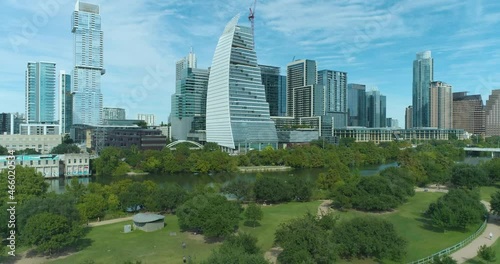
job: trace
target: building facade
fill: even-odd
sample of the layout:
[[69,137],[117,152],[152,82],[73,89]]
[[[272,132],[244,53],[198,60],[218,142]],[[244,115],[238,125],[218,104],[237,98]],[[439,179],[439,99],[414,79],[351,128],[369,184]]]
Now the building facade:
[[426,51],[417,53],[416,58],[413,62],[413,119],[413,127],[430,127],[430,95],[429,91],[430,87],[430,84],[433,80],[433,59],[431,56],[431,51]]
[[373,142],[377,144],[383,142],[407,140],[419,141],[440,140],[448,140],[451,133],[461,140],[465,139],[465,131],[460,129],[447,129],[425,128],[402,129],[380,128],[347,127],[347,128],[334,130],[334,134],[338,139],[345,138],[354,138],[355,142]]
[[138,115],[137,119],[140,120],[145,121],[148,126],[154,126],[156,125],[155,116],[154,114],[138,114]]
[[56,64],[49,62],[28,62],[25,76],[26,80],[25,95],[25,103],[26,123],[34,123],[55,122],[55,116],[56,84]]
[[430,89],[430,126],[442,129],[449,129],[453,128],[453,105],[452,86],[443,82],[439,81],[431,82]]
[[239,14],[227,24],[222,35],[219,40],[214,55],[209,78],[207,96],[206,141],[217,143],[228,150],[255,149],[262,149],[269,145],[276,148],[278,140],[274,123],[270,118],[269,105],[266,101],[264,87],[261,80],[261,73],[257,63],[257,58],[254,48],[253,33],[251,28],[237,25]]
[[19,151],[27,149],[33,149],[42,154],[48,154],[55,147],[62,143],[62,138],[59,134],[53,135],[20,135],[17,134],[13,135],[0,135],[0,145],[6,147],[7,149],[11,149],[15,151]]
[[71,126],[73,123],[72,119],[73,117],[72,109],[73,107],[73,97],[71,87],[71,75],[66,73],[65,71],[61,70],[59,74],[59,118],[60,134],[69,134]]
[[316,61],[312,60],[297,60],[287,65],[287,73],[286,77],[287,79],[286,86],[287,92],[286,96],[287,102],[287,116],[298,117],[311,117],[314,113],[314,87],[317,83],[317,70]]
[[0,135],[6,134],[7,135],[19,134],[20,132],[20,125],[25,122],[24,121],[24,115],[20,113],[0,113]]
[[264,85],[265,90],[266,100],[269,104],[270,116],[279,116],[278,110],[279,106],[279,94],[280,76],[280,67],[271,66],[265,65],[258,65],[261,71],[261,75],[262,85]]
[[103,109],[103,97],[101,91],[101,76],[105,74],[105,70],[103,64],[103,32],[101,28],[100,6],[96,5],[77,1],[73,12],[71,30],[74,36],[74,68],[72,73],[73,111],[72,124],[82,124],[97,125],[102,123]]
[[413,126],[413,108],[410,104],[405,110],[405,129],[411,129]]
[[486,102],[485,109],[485,137],[494,136],[500,136],[500,89],[497,90],[492,90],[492,94],[491,94]]
[[362,84],[348,84],[347,92],[348,96],[347,95],[348,123],[349,126],[366,126],[366,86]]
[[485,131],[485,111],[481,95],[467,95],[467,92],[456,92],[452,94],[453,98],[453,128],[458,129],[463,129],[468,132],[472,134],[480,135],[484,135]]
[[366,92],[366,127],[375,128],[386,127],[386,96],[380,94],[379,90],[373,90]]
[[126,120],[126,112],[124,108],[118,108],[104,107],[103,110],[103,120]]
[[188,140],[188,133],[201,133],[206,130],[206,115],[207,93],[209,74],[209,69],[197,69],[195,55],[191,53],[186,57],[178,61],[176,66],[176,92],[172,95],[170,121],[172,128],[172,137],[177,140]]
[[280,75],[278,81],[278,116],[286,116],[287,104],[287,91],[286,80],[286,76]]
[[[41,173],[44,178],[56,178],[62,176],[71,177],[80,176],[87,177],[91,175],[91,171],[89,166],[90,160],[90,154],[65,154],[63,155],[51,154],[49,155],[17,155],[14,163],[17,165],[35,168],[36,172]],[[7,169],[11,161],[6,158],[9,156],[0,156],[0,171]]]
[[60,133],[60,126],[57,124],[21,124],[20,127],[20,134],[23,135],[59,135]]

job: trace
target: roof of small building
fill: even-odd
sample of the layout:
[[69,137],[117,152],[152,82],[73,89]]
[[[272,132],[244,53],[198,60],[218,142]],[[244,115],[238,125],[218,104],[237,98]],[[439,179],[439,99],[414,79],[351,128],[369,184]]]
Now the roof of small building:
[[139,223],[145,223],[154,222],[165,218],[165,216],[151,213],[139,213],[135,215],[134,214],[133,220],[134,222]]

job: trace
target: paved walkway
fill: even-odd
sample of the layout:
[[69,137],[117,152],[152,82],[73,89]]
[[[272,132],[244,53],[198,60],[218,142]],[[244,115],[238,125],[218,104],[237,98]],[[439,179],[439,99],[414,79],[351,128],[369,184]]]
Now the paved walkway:
[[125,217],[113,219],[96,222],[92,222],[87,225],[90,227],[92,227],[106,225],[121,222],[131,220],[133,219],[133,216],[128,216],[130,217]]

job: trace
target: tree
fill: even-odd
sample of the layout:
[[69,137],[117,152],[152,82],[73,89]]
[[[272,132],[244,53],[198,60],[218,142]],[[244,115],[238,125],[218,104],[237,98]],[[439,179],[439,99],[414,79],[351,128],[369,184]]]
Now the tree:
[[74,143],[73,138],[72,140],[69,134],[65,134],[62,140],[62,143],[65,144],[72,144]]
[[480,246],[477,253],[479,257],[489,262],[495,262],[496,260],[496,254],[495,250],[491,247],[487,247],[486,245],[481,245],[483,246]]
[[36,155],[41,154],[41,153],[32,148],[25,148],[27,149],[15,151],[15,155]]
[[500,158],[494,158],[484,163],[482,167],[483,167],[489,177],[490,183],[494,183],[498,181],[500,181]]
[[333,237],[334,243],[338,245],[339,255],[343,258],[367,258],[388,259],[399,262],[403,260],[406,254],[406,249],[407,243],[403,238],[399,236],[394,228],[393,224],[383,219],[371,216],[367,217],[358,217],[354,218],[349,221],[344,221],[335,226],[333,233]]
[[104,197],[98,194],[92,193],[88,193],[83,196],[83,199],[81,203],[77,205],[77,207],[83,219],[89,220],[98,218],[104,216],[107,206],[107,202]]
[[83,231],[81,225],[71,225],[65,217],[63,216],[45,212],[34,215],[28,220],[22,234],[22,240],[29,245],[36,246],[38,251],[49,254],[54,253],[62,249],[75,244],[83,235]]
[[76,153],[80,153],[81,151],[79,147],[75,144],[73,144],[61,143],[52,149],[50,153],[53,154],[59,154]]
[[492,195],[491,197],[490,208],[491,206],[491,211],[495,214],[499,215],[500,213],[500,191],[498,191]]
[[293,194],[291,192],[291,186],[282,179],[266,176],[255,179],[257,180],[255,182],[254,189],[255,197],[257,201],[273,203],[287,202],[290,201]]
[[440,257],[436,256],[435,256],[432,263],[435,264],[457,264],[457,261],[452,258],[448,255]]
[[258,221],[262,220],[263,214],[263,213],[260,207],[254,203],[250,203],[246,209],[245,212],[245,216],[247,220],[253,224],[253,227],[255,227],[258,222]]
[[147,123],[143,120],[141,120],[135,123],[133,123],[140,127],[146,129],[147,127]]
[[302,202],[306,202],[310,200],[312,195],[313,189],[313,184],[307,179],[305,177],[295,176],[291,175],[293,176],[287,178],[287,182],[290,186],[293,200]]
[[66,193],[73,195],[78,203],[85,194],[87,192],[87,188],[83,183],[79,182],[78,178],[77,177],[73,177],[70,182],[70,183],[66,185]]
[[129,210],[136,211],[137,206],[142,206],[145,204],[147,195],[148,194],[146,186],[139,182],[134,182],[128,186],[125,192],[123,192],[118,195],[122,209],[129,211]]
[[8,177],[9,173],[7,170],[3,170],[0,174],[0,191],[1,189],[0,198],[1,201],[7,201],[9,195],[14,194],[15,199],[19,205],[20,204],[34,197],[39,197],[45,195],[47,191],[48,187],[48,183],[46,183],[44,177],[38,172],[33,168],[17,165],[15,168],[15,189],[9,193],[8,182]]
[[8,149],[0,145],[0,155],[8,155],[9,153],[8,154]]
[[238,200],[251,200],[254,198],[253,195],[253,184],[250,182],[241,178],[238,178],[232,181],[231,181],[226,185],[222,187],[221,192],[228,194],[232,194],[235,195]]
[[456,164],[452,167],[451,174],[451,183],[457,186],[461,187],[465,187],[469,189],[483,185],[487,180],[487,175],[481,167],[469,164],[459,163],[461,164]]
[[241,233],[237,235],[232,235],[227,238],[222,244],[219,249],[213,251],[209,258],[201,263],[208,264],[228,264],[232,263],[261,264],[269,264],[261,253],[259,248],[257,245],[257,238],[245,233]]
[[120,164],[121,158],[121,150],[115,147],[107,147],[102,150],[98,158],[94,160],[95,167],[96,173],[97,175],[106,176],[111,176],[115,170]]
[[200,194],[188,200],[181,206],[177,209],[176,214],[177,214],[180,228],[184,230],[192,230],[201,231],[207,237],[223,237],[233,233],[238,226],[241,209],[240,204],[228,201],[225,197],[213,194]]

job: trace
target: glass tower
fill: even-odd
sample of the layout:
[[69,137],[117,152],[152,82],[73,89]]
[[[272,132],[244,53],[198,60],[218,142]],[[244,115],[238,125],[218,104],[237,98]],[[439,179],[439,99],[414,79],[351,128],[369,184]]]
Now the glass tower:
[[65,71],[60,71],[59,80],[59,85],[60,107],[59,105],[60,117],[59,124],[61,129],[60,134],[70,133],[70,129],[72,124],[73,124],[72,120],[73,116],[72,110],[73,104],[73,100],[71,88],[71,75],[66,73]]
[[266,100],[269,103],[270,113],[271,116],[278,116],[279,100],[280,69],[279,67],[263,65],[259,65],[261,71],[261,75],[262,83],[265,86]]
[[101,90],[101,77],[105,72],[103,65],[103,32],[101,29],[101,19],[99,7],[100,6],[77,1],[72,18],[72,32],[74,35],[74,55],[75,65],[73,71],[73,91],[73,124],[82,124],[97,125],[102,123],[103,100]]
[[25,99],[26,123],[50,123],[55,122],[55,108],[56,86],[56,67],[55,63],[45,62],[28,62],[25,78],[26,78]]
[[257,57],[254,48],[254,40],[251,28],[237,25],[239,14],[227,24],[220,38],[215,51],[209,78],[207,96],[206,138],[208,142],[214,142],[230,150],[252,149],[261,149],[269,145],[276,148],[278,139],[274,123],[270,118],[269,105],[266,101],[265,90],[261,80],[261,72],[257,62]]
[[349,121],[348,124],[350,126],[366,126],[366,86],[362,84],[348,84],[348,116]]
[[425,51],[423,52],[417,53],[416,58],[413,62],[413,127],[417,128],[424,127],[430,127],[430,85],[433,80],[433,59],[431,56],[431,51]]

